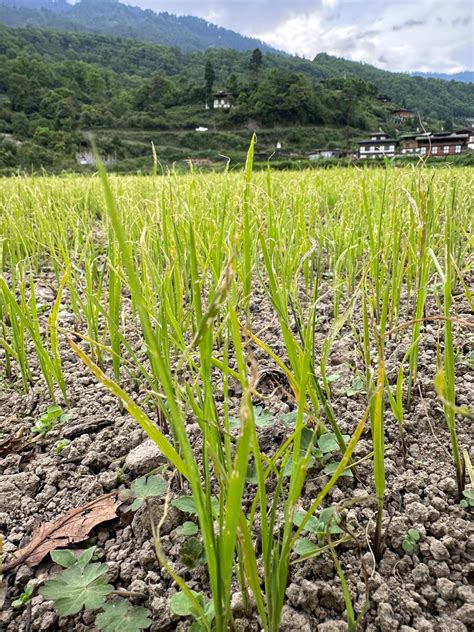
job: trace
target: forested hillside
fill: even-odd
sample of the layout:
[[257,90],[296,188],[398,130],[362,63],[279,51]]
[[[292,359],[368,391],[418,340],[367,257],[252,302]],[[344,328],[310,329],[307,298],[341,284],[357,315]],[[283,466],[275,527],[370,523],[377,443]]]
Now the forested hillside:
[[274,50],[262,42],[253,38],[246,37],[233,31],[217,26],[197,17],[172,15],[168,13],[157,13],[121,3],[117,0],[82,0],[73,5],[63,0],[0,0],[0,23],[9,26],[36,26],[74,32],[90,32],[138,39],[169,46],[175,46],[187,52],[212,48],[231,48],[241,51],[248,51],[258,47],[265,51]]
[[[395,105],[407,105],[419,110],[433,128],[452,117],[462,122],[463,117],[474,116],[473,86],[390,74],[322,55],[312,62],[295,57],[264,54],[258,49],[245,53],[229,49],[212,49],[206,52],[185,53],[177,48],[159,46],[126,38],[113,38],[101,35],[58,32],[34,28],[8,28],[0,25],[0,133],[3,139],[0,149],[0,168],[62,165],[62,158],[73,161],[77,152],[88,146],[83,132],[92,130],[104,152],[124,160],[149,157],[151,137],[165,161],[172,162],[193,157],[212,160],[219,155],[234,156],[238,162],[244,154],[250,130],[259,129],[260,149],[270,153],[282,142],[288,154],[300,154],[318,147],[336,146],[351,150],[355,140],[372,129],[395,130],[389,112]],[[233,103],[232,108],[225,112],[204,108],[212,103],[214,90],[226,89]],[[380,90],[392,96],[393,102],[383,104],[376,98]],[[201,125],[211,131],[203,137],[193,131]]]

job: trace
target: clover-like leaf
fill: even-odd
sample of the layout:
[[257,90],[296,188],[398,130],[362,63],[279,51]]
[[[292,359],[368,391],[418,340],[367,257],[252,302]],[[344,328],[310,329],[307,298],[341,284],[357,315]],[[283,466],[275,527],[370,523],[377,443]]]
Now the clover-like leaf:
[[[325,474],[331,476],[335,473],[336,470],[339,466],[339,462],[331,462],[324,467],[323,472]],[[342,477],[353,477],[352,471],[348,468],[347,468],[339,475]]]
[[[180,496],[172,501],[172,505],[180,510],[180,511],[194,515],[198,514],[196,503],[192,496]],[[211,496],[211,505],[213,512],[217,515],[219,512],[219,502],[215,496]]]
[[[343,530],[338,526],[337,521],[334,516],[334,507],[325,508],[316,516],[310,516],[303,529],[320,537],[330,534],[335,535],[343,532]],[[297,511],[294,516],[293,521],[296,526],[300,526],[307,513],[303,511]]]
[[304,538],[298,538],[293,548],[294,552],[301,557],[311,556],[315,556],[320,554],[321,548],[314,544],[310,539],[302,537]]
[[[193,602],[186,593],[179,591],[174,594],[169,600],[169,605],[171,610],[175,615],[184,617],[196,614],[195,613],[195,606]],[[198,593],[194,591],[191,591],[194,597],[202,604],[204,602],[202,593]]]
[[[313,455],[314,451],[314,447],[315,435],[314,431],[307,427],[304,427],[301,432],[300,447],[299,458],[302,459],[306,456],[309,451],[310,456],[306,465],[308,469],[314,465],[315,459]],[[291,473],[293,465],[293,459],[291,456],[287,461],[284,472],[284,476],[289,476]]]
[[50,555],[53,561],[64,568],[67,568],[77,563],[77,559],[70,549],[58,549],[50,551]]
[[410,528],[408,531],[408,537],[414,542],[418,542],[420,539],[420,534],[418,530],[413,528]]
[[[255,423],[256,427],[263,428],[267,428],[273,426],[276,422],[278,418],[273,415],[272,413],[260,406],[253,406],[253,410]],[[237,416],[229,416],[229,426],[230,430],[234,430],[240,428],[240,418]]]
[[360,394],[365,392],[365,383],[362,377],[358,376],[356,376],[353,381],[350,388],[347,390],[346,395],[349,397]]
[[180,536],[191,536],[195,535],[199,532],[199,528],[197,524],[193,522],[189,521],[185,521],[180,528],[177,533]]
[[137,632],[149,628],[152,622],[149,616],[149,611],[142,607],[132,607],[127,600],[120,598],[103,605],[103,612],[98,615],[95,622],[97,628],[106,632]]
[[[319,522],[314,515],[309,518],[304,527],[304,530],[317,534],[319,533]],[[293,518],[293,522],[298,528],[302,523],[305,517],[307,512],[303,511],[299,511],[295,513]]]
[[[317,443],[320,450],[323,454],[327,454],[339,451],[340,447],[337,441],[336,437],[334,433],[323,433],[319,438]],[[343,435],[344,442],[346,442],[350,439],[349,435]]]
[[105,600],[105,597],[113,591],[113,586],[109,584],[104,576],[108,569],[107,564],[93,563],[84,567],[78,564],[72,566],[63,571],[58,577],[47,581],[40,591],[45,598],[53,601],[60,615],[64,616],[78,613],[82,608],[95,609],[101,606]]
[[180,559],[184,565],[190,569],[192,569],[203,563],[205,559],[203,544],[197,538],[193,537],[187,540],[181,547],[179,553]]
[[270,412],[259,406],[260,407],[254,407],[254,415],[255,423],[256,427],[262,428],[266,428],[274,426],[277,418]]
[[147,477],[142,477],[136,480],[131,484],[130,493],[135,499],[130,507],[131,511],[137,511],[143,504],[147,498],[163,496],[166,492],[168,487],[167,483],[161,476],[151,476]]

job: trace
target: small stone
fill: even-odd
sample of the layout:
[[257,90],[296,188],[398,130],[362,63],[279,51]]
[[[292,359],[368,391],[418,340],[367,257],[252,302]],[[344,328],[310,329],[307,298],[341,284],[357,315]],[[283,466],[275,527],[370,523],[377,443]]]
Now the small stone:
[[102,485],[103,489],[108,492],[115,488],[117,483],[117,472],[113,471],[105,471],[100,474],[98,478],[99,485]]
[[429,578],[430,573],[427,565],[423,563],[420,563],[413,569],[412,574],[412,578],[416,585],[420,585],[425,583]]
[[0,511],[11,511],[20,508],[23,500],[25,496],[31,497],[38,489],[41,480],[35,475],[22,472],[17,474],[3,475],[0,481]]
[[463,586],[465,585],[457,587],[457,597],[462,601],[470,604],[474,604],[474,586]]
[[55,625],[58,619],[58,614],[53,611],[47,611],[41,618],[38,629],[41,631],[49,631],[55,629]]
[[456,592],[456,586],[453,582],[446,578],[442,577],[436,580],[436,588],[438,592],[444,600],[449,600],[454,599]]
[[424,524],[428,519],[429,512],[426,506],[419,502],[412,502],[406,506],[406,514],[414,524]]
[[19,587],[23,588],[33,575],[33,570],[29,567],[23,563],[16,572],[15,580],[15,584]]
[[386,584],[382,584],[376,591],[372,596],[372,600],[376,603],[387,602],[389,598],[390,592],[388,587]]
[[434,628],[433,624],[424,617],[416,617],[414,624],[415,628],[418,632],[434,632]]
[[398,621],[394,618],[394,612],[392,607],[389,603],[383,602],[385,603],[380,603],[377,609],[377,618],[381,632],[391,632],[399,629],[399,625]]
[[[242,617],[247,614],[244,601],[242,592],[239,591],[232,594],[231,601],[231,608],[234,615],[238,617]],[[249,600],[248,607],[251,611],[255,609],[256,605],[256,601],[253,595],[249,594]]]
[[176,629],[176,624],[179,618],[171,612],[168,604],[168,600],[164,597],[154,597],[151,602],[150,607],[152,614],[153,625],[152,630],[162,632],[169,632]]
[[160,465],[163,461],[163,457],[160,451],[156,445],[151,439],[148,439],[129,452],[125,460],[124,466],[126,470],[128,470],[133,477],[142,476]]
[[445,560],[449,560],[449,553],[446,547],[438,540],[432,539],[430,546],[430,551],[433,558],[437,561]]
[[445,561],[434,563],[431,567],[431,574],[438,578],[446,578],[450,576],[450,569],[448,565]]
[[466,626],[460,621],[456,619],[448,617],[440,617],[438,623],[437,632],[467,632]]
[[282,612],[281,619],[279,628],[280,632],[294,632],[296,629],[300,632],[311,632],[311,628],[309,622],[303,614],[296,611],[287,605],[284,605]]
[[457,610],[456,614],[456,618],[461,621],[467,625],[474,625],[474,604],[467,603]]
[[347,623],[341,620],[333,620],[331,621],[327,621],[322,623],[317,626],[317,632],[347,632]]

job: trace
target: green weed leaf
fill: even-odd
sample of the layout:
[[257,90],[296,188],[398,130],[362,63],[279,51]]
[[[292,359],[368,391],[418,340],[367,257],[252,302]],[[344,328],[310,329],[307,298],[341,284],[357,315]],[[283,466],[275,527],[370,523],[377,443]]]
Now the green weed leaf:
[[134,481],[131,485],[130,492],[135,499],[130,508],[133,511],[137,511],[143,504],[147,498],[156,497],[161,497],[166,493],[168,486],[167,482],[160,476],[150,476],[148,477],[142,477]]
[[149,611],[142,607],[132,607],[127,600],[120,598],[103,605],[103,612],[97,616],[95,623],[97,628],[106,632],[137,632],[149,628],[152,622],[149,616]]
[[[339,466],[339,462],[331,462],[324,467],[323,472],[325,475],[332,476],[338,467]],[[346,469],[341,473],[341,477],[353,477],[353,473],[350,469]]]
[[57,549],[51,551],[50,555],[53,561],[64,568],[67,568],[77,563],[77,559],[72,552],[68,549]]
[[197,524],[193,522],[189,521],[185,521],[177,533],[180,536],[191,536],[195,535],[199,532],[199,528]]
[[[337,441],[335,434],[331,433],[325,433],[321,435],[317,442],[318,447],[323,455],[328,454],[334,452],[340,451],[340,447]],[[342,435],[344,440],[347,443],[351,437],[348,435]]]
[[196,537],[189,538],[181,547],[179,554],[181,562],[188,568],[192,569],[204,563],[205,559],[203,544]]
[[302,537],[297,540],[293,548],[294,552],[301,557],[319,555],[320,551],[320,547],[314,544],[310,539]]
[[[190,616],[194,614],[194,605],[190,598],[183,592],[181,591],[176,593],[171,597],[169,601],[169,605],[171,610],[175,615],[184,617],[186,616]],[[191,591],[194,596],[202,603],[204,601],[202,593],[198,593],[194,591]]]
[[[192,515],[197,515],[197,509],[195,501],[192,496],[180,496],[172,501],[172,505],[177,508],[184,513],[188,513]],[[212,495],[211,500],[211,505],[214,512],[217,516],[219,512],[219,503],[216,497]]]
[[365,383],[362,377],[358,376],[356,377],[355,377],[352,383],[350,388],[347,390],[346,394],[349,398],[354,396],[365,392]]
[[40,591],[45,598],[53,601],[60,615],[64,616],[78,613],[82,608],[95,609],[100,607],[113,589],[112,585],[108,584],[104,576],[108,569],[106,564],[95,563],[84,566],[73,565],[62,572],[57,578],[47,581]]

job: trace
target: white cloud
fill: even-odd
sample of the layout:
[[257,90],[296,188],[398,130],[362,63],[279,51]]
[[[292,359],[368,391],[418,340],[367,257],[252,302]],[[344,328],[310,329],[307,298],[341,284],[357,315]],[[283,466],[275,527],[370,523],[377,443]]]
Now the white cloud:
[[443,3],[430,0],[420,0],[416,4],[403,2],[374,2],[369,0],[363,4],[342,2],[338,20],[318,9],[305,16],[296,15],[289,17],[272,30],[261,30],[254,34],[276,47],[312,58],[320,51],[354,60],[367,62],[386,69],[405,71],[415,70],[455,72],[473,67],[472,59],[473,41],[472,13],[466,12],[466,3],[458,1]]
[[174,13],[196,15],[236,31],[263,39],[274,46],[292,53],[313,58],[319,51],[373,64],[391,70],[420,70],[453,72],[474,68],[474,51],[473,0],[290,0],[188,0],[121,0],[126,2],[157,10],[164,10]]

